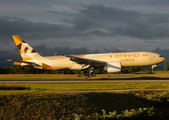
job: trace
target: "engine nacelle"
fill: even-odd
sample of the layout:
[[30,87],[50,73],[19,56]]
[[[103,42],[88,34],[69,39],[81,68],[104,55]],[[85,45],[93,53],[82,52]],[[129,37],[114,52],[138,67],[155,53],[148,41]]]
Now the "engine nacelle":
[[119,62],[110,62],[109,64],[108,62],[106,66],[104,66],[104,71],[105,69],[108,73],[112,73],[119,72],[121,71],[121,63]]

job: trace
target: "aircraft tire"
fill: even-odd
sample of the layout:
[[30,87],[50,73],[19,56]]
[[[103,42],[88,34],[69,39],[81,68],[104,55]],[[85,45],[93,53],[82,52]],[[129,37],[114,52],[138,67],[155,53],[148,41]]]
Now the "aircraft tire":
[[89,75],[85,75],[85,78],[88,79],[89,77]]
[[96,74],[93,73],[92,76],[95,77],[96,77]]

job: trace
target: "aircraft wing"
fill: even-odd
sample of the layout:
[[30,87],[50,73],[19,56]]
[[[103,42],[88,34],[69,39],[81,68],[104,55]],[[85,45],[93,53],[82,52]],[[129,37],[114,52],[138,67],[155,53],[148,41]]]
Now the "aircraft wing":
[[77,63],[78,64],[83,64],[93,66],[103,66],[107,63],[105,62],[96,60],[90,59],[79,57],[69,55],[67,56],[66,54],[66,57],[69,57],[71,61],[73,61]]
[[40,67],[42,67],[34,62],[30,62],[18,60],[6,60],[8,61],[17,62],[24,63],[35,66]]

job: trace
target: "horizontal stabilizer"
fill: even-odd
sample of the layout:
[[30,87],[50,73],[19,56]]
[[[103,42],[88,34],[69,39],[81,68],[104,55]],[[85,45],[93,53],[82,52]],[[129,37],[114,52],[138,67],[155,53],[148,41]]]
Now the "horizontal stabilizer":
[[5,61],[16,62],[24,63],[38,67],[42,67],[40,65],[34,62],[30,62],[18,60],[7,60]]
[[14,60],[5,60],[11,62]]

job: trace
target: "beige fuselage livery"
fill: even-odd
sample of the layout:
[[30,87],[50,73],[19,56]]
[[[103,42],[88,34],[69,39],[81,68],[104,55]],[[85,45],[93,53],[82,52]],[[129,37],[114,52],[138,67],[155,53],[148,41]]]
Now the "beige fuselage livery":
[[53,56],[43,57],[40,55],[28,44],[18,35],[13,35],[13,38],[16,44],[21,55],[22,59],[21,61],[14,61],[14,64],[17,65],[34,67],[39,69],[52,70],[68,70],[66,69],[75,70],[81,70],[83,66],[83,68],[88,68],[91,66],[95,68],[104,68],[104,66],[109,65],[109,67],[116,67],[116,64],[119,63],[120,67],[127,67],[146,66],[150,66],[158,64],[164,61],[166,59],[158,54],[150,52],[132,52],[116,53],[112,53],[92,54],[72,55],[66,56],[62,56],[64,55],[58,56]]

